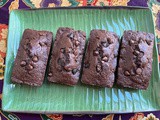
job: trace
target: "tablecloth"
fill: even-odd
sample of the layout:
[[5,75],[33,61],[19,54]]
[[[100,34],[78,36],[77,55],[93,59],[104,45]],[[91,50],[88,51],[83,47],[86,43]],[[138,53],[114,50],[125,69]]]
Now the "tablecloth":
[[52,7],[63,6],[75,6],[73,7],[80,6],[119,6],[117,5],[124,6],[139,6],[150,7],[150,9],[152,9],[155,28],[156,36],[158,39],[158,48],[160,54],[160,46],[159,42],[160,36],[160,0],[0,0],[0,120],[73,120],[124,120],[159,120],[160,116],[160,111],[153,112],[155,111],[137,113],[119,114],[112,114],[92,115],[74,115],[54,114],[33,114],[5,112],[1,110],[1,102],[2,94],[3,78],[5,65],[5,61],[6,51],[7,42],[8,24],[9,14],[13,9],[34,8]]

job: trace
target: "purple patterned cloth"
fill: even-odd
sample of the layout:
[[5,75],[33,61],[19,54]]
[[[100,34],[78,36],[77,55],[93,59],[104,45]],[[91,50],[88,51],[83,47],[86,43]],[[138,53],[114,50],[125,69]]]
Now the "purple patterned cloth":
[[[0,34],[2,31],[2,29],[7,29],[9,18],[9,11],[16,9],[32,8],[47,7],[66,6],[84,6],[88,4],[89,5],[98,5],[103,2],[103,5],[116,5],[119,3],[121,4],[119,5],[137,6],[141,6],[146,7],[151,3],[155,4],[159,4],[160,0],[149,0],[151,1],[145,0],[117,0],[117,4],[115,1],[111,0],[87,0],[89,1],[83,0],[0,0]],[[19,113],[3,112],[0,108],[0,120],[63,120],[90,120],[139,120],[145,117],[147,118],[143,120],[159,120],[155,118],[160,118],[160,111],[139,113],[118,114],[112,114],[92,115],[73,115],[51,114],[47,115],[43,114],[35,114]],[[160,12],[157,13],[156,26],[157,30],[160,30]],[[0,48],[0,63],[4,63],[5,58],[3,52],[1,52],[2,49]],[[2,97],[2,92],[3,80],[0,80],[0,94]],[[0,101],[0,107],[1,109],[1,99]],[[0,35],[0,42],[2,38]]]
[[148,6],[147,3],[148,0],[131,0],[128,2],[128,6],[138,6],[147,7]]

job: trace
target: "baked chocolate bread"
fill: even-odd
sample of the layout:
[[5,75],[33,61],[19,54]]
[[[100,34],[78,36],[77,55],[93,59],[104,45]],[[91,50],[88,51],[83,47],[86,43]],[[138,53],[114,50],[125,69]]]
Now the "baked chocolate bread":
[[81,67],[82,59],[84,52],[86,37],[85,33],[82,31],[75,31],[74,29],[70,28],[59,28],[56,35],[56,39],[54,43],[54,46],[52,52],[50,63],[48,76],[48,80],[51,82],[59,83],[73,86],[73,85],[77,84],[78,80],[79,80]]
[[47,31],[39,31],[28,29],[26,29],[23,34],[18,51],[14,64],[11,78],[12,82],[27,84],[33,86],[41,86],[44,80],[45,72],[49,54],[52,41],[52,33]]
[[129,30],[124,32],[122,42],[120,53],[119,65],[118,70],[118,77],[117,84],[123,87],[127,87],[137,89],[147,89],[151,77],[152,69],[152,55],[154,39],[154,34],[142,32]]
[[117,58],[119,46],[119,38],[115,33],[106,31],[104,30],[92,30],[90,34],[90,36],[88,46],[86,52],[83,68],[82,78],[81,82],[86,84],[104,87],[112,87],[114,83],[115,77],[115,72],[117,64]]

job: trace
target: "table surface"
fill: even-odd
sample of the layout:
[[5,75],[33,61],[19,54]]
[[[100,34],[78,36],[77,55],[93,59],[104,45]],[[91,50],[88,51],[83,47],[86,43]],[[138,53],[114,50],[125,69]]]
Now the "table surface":
[[139,6],[148,7],[152,10],[153,14],[153,17],[155,25],[155,30],[156,36],[158,39],[158,44],[157,44],[159,52],[160,53],[160,46],[159,42],[160,38],[160,0],[0,0],[0,120],[63,120],[72,120],[70,119],[77,120],[86,120],[90,119],[97,120],[145,120],[159,120],[160,116],[160,111],[155,111],[137,113],[119,114],[112,114],[92,115],[74,115],[54,114],[35,114],[17,113],[5,112],[1,110],[2,87],[3,83],[3,77],[5,65],[6,46],[7,41],[8,25],[9,14],[13,9],[34,8],[52,7],[63,6],[74,6],[72,7],[81,6],[132,6]]

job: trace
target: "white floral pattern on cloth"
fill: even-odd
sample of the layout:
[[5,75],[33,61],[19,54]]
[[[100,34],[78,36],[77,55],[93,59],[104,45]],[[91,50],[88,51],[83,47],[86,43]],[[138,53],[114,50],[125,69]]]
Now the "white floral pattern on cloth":
[[15,0],[12,2],[11,3],[9,7],[9,12],[10,12],[15,9],[18,9],[19,7],[19,0]]
[[3,80],[4,76],[4,71],[5,65],[1,64],[0,65],[0,80]]
[[141,120],[159,120],[159,118],[155,118],[157,117],[151,113],[146,116],[148,117],[145,117]]
[[62,2],[61,6],[71,6],[71,3],[67,0],[62,0]]
[[128,120],[158,120],[160,119],[155,117],[157,116],[153,115],[153,113],[151,113],[146,116],[144,116],[144,113],[135,113],[134,116],[133,116]]
[[97,6],[105,6],[109,5],[109,1],[107,0],[99,0],[94,4]]
[[55,7],[55,4],[53,3],[49,3],[48,7]]
[[94,1],[90,4],[93,6],[127,6],[127,2],[128,4],[129,0],[92,0]]
[[133,116],[128,120],[142,120],[144,118],[144,114],[142,113],[136,113],[137,114],[133,114],[135,115]]
[[104,119],[103,117],[102,120],[113,120],[114,116],[114,114],[109,114],[111,115],[107,115]]
[[3,29],[1,31],[1,37],[2,35],[0,42],[0,49],[1,47],[0,51],[4,53],[6,53],[6,45],[7,47],[6,42],[7,38],[8,30],[7,28]]
[[160,6],[156,4],[153,4],[152,6],[153,18],[155,27],[155,31],[158,38],[160,38],[160,28],[157,27],[160,27],[160,22],[159,24],[160,20],[159,21],[160,17],[159,19],[160,15]]
[[4,24],[0,24],[0,79],[1,81],[4,77],[4,67],[5,69],[4,61],[6,54],[7,41],[8,27],[8,26]]
[[110,4],[112,6],[117,6],[122,5],[123,6],[127,6],[127,3],[130,1],[128,0],[109,0],[111,1]]

